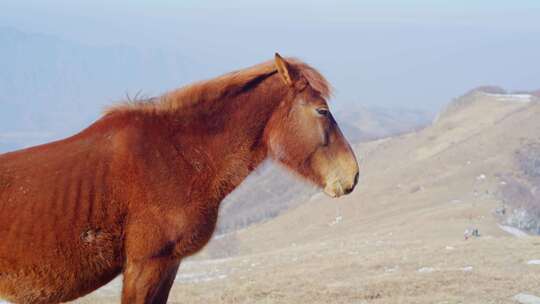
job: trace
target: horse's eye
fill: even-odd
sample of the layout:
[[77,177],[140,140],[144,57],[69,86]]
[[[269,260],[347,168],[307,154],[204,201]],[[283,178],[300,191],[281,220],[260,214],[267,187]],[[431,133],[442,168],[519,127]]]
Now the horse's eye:
[[316,109],[316,110],[319,115],[326,116],[329,114],[329,110],[326,108],[320,108]]

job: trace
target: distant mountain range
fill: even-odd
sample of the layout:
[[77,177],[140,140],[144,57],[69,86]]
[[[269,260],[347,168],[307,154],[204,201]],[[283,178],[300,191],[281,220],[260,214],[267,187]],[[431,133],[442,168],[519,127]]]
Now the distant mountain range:
[[[207,68],[202,64],[183,58],[180,54],[158,50],[147,50],[124,46],[89,46],[47,35],[26,33],[12,28],[0,28],[0,109],[0,153],[64,137],[80,130],[99,117],[101,108],[123,98],[128,94],[134,95],[140,93],[145,96],[153,96],[186,83],[198,80]],[[421,112],[366,108],[359,105],[350,105],[347,109],[335,113],[347,137],[354,142],[386,136],[407,131],[429,121],[429,115]]]
[[335,115],[340,124],[342,131],[351,142],[359,142],[376,139],[409,132],[425,126],[431,122],[433,115],[424,111],[408,109],[394,109],[378,107],[367,107],[360,105],[347,105],[347,108],[336,111]]
[[11,28],[0,28],[0,110],[0,152],[35,144],[64,136],[79,130],[97,118],[102,107],[124,97],[128,93],[133,95],[139,92],[143,94],[158,94],[168,89],[177,87],[188,80],[189,68],[179,55],[158,50],[151,51],[125,46],[112,46],[102,47],[90,46],[45,35],[25,33]]

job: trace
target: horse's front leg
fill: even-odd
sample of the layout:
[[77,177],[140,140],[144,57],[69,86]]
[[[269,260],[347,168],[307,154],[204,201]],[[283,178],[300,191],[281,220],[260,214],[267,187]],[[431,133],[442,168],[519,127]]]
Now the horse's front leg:
[[122,304],[166,304],[168,296],[176,275],[181,260],[173,259],[169,257],[158,257],[140,261],[128,261],[124,271],[122,298]]

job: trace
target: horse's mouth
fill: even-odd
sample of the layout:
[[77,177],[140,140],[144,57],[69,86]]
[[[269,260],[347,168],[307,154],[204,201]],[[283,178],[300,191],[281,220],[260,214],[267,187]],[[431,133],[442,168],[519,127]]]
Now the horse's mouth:
[[324,188],[324,192],[329,196],[333,198],[338,198],[345,195],[352,193],[357,184],[358,180],[358,173],[354,176],[354,181],[347,186],[344,186],[344,184],[348,184],[338,179],[331,182],[328,182]]
[[329,196],[333,198],[338,198],[344,195],[344,194],[348,194],[344,191],[343,187],[339,181],[335,181],[337,182],[329,183],[324,187],[324,192]]

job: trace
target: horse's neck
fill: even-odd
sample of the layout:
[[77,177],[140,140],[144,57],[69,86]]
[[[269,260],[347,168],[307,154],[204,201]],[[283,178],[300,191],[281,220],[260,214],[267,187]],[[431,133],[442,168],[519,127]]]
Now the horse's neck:
[[216,117],[207,117],[205,124],[220,124],[206,129],[207,133],[200,134],[202,147],[208,155],[209,160],[215,173],[211,187],[215,189],[218,199],[222,198],[233,190],[258,166],[262,163],[267,156],[267,150],[262,138],[267,123],[278,104],[284,98],[286,91],[279,86],[271,82],[280,79],[268,79],[269,86],[254,88],[250,92],[221,101],[225,105],[220,113],[215,113]]

